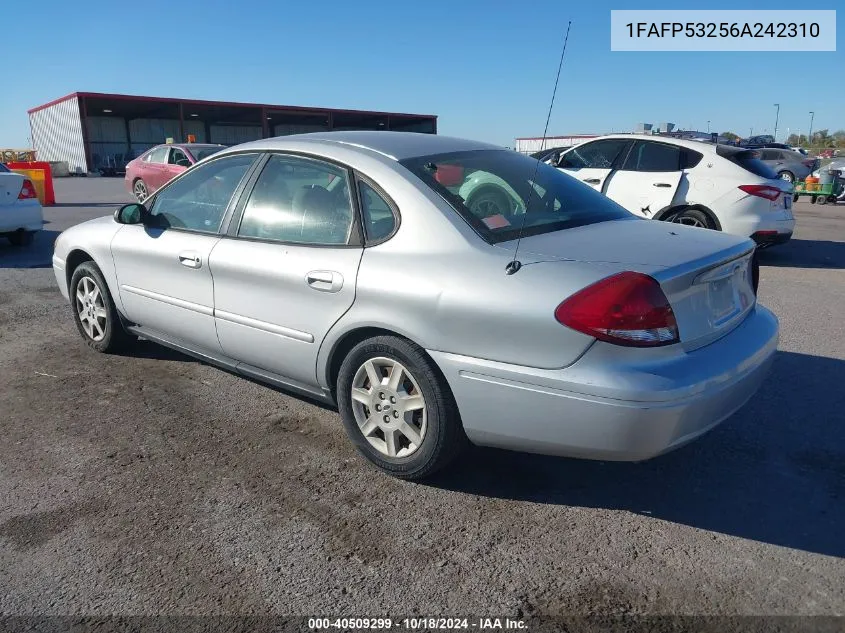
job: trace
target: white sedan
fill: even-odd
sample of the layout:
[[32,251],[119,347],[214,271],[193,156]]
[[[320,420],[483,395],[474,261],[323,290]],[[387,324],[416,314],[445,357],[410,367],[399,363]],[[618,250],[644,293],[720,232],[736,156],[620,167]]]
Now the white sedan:
[[793,185],[780,179],[773,170],[759,159],[759,152],[737,147],[658,136],[621,134],[601,137],[584,143],[561,154],[556,164],[558,168],[591,186],[638,216],[722,231],[754,239],[761,247],[784,243],[791,238],[795,223],[791,209]]
[[33,183],[22,175],[11,171],[0,163],[0,236],[4,236],[14,245],[18,246],[30,244],[34,237],[35,233],[43,228],[43,212]]

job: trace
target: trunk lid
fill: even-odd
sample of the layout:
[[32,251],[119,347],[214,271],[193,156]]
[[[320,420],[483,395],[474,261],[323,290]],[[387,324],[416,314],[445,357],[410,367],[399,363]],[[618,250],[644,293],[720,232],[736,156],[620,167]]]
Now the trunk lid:
[[[677,321],[681,343],[686,350],[696,349],[721,338],[742,322],[756,303],[752,273],[753,240],[710,230],[648,220],[624,220],[601,223],[523,238],[520,245],[519,260],[524,264],[548,261],[575,261],[598,264],[601,277],[610,276],[608,270],[629,270],[647,274],[658,281],[671,305]],[[513,252],[515,241],[497,245]]]
[[0,206],[11,204],[17,201],[24,179],[23,175],[16,173],[10,173],[0,172]]

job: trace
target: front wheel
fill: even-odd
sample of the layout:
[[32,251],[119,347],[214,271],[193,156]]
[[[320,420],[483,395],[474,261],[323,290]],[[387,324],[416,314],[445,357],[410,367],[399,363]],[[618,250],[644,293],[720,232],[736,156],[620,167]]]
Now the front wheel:
[[696,227],[716,230],[716,225],[708,214],[699,209],[691,208],[687,208],[681,210],[671,217],[672,222]]
[[454,398],[439,370],[421,348],[403,339],[392,336],[380,336],[363,341],[352,349],[342,363],[337,380],[337,400],[346,431],[360,453],[382,471],[402,479],[419,480],[429,476],[447,466],[467,443]]
[[101,353],[112,353],[120,350],[129,342],[130,336],[123,328],[116,308],[106,283],[98,267],[91,260],[81,264],[74,270],[69,287],[73,317],[79,331],[88,346]]

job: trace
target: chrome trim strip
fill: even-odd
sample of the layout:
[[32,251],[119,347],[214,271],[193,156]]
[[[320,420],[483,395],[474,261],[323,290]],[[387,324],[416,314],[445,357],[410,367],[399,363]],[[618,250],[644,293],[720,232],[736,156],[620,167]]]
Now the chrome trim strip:
[[217,318],[247,327],[249,327],[306,343],[314,343],[314,338],[312,334],[262,321],[240,315],[219,310],[215,310],[213,315]]
[[154,292],[126,285],[119,286],[123,291],[185,309],[209,316],[213,316],[214,311],[212,307],[201,305]]

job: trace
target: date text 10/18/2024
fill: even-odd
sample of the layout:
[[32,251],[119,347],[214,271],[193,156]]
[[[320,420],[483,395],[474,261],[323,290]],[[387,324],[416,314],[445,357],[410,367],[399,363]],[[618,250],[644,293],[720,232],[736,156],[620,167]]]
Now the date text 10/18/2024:
[[312,630],[384,630],[393,629],[416,630],[489,630],[493,631],[508,630],[527,630],[527,624],[519,619],[491,617],[465,618],[427,617],[397,618],[384,618],[348,617],[346,618],[309,618],[308,627]]

